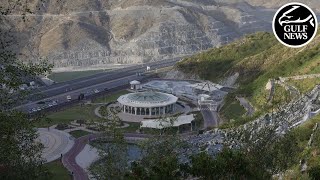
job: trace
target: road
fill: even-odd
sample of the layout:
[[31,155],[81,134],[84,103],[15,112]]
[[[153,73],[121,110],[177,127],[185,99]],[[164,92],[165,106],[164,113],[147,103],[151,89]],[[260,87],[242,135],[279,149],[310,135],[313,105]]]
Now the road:
[[210,127],[217,127],[219,124],[219,117],[217,112],[212,110],[207,106],[209,105],[201,105],[200,109],[203,116],[204,122],[204,129],[206,129]]
[[[158,68],[169,67],[167,66],[172,66],[181,59],[174,58],[176,59],[171,60],[167,60],[158,62],[148,63],[142,65],[138,65],[125,68],[112,71],[99,73],[94,75],[77,79],[65,82],[55,84],[50,86],[39,88],[39,91],[43,94],[49,96],[57,95],[70,90],[74,90],[90,86],[108,81],[124,77],[133,75],[137,73],[145,72],[146,71],[146,67],[149,66],[152,68],[151,70]],[[37,92],[32,93],[37,95]]]
[[[101,134],[89,134],[91,135],[84,136],[79,138],[75,140],[74,146],[64,155],[63,154],[62,161],[63,165],[73,174],[73,179],[78,180],[89,180],[88,175],[85,170],[76,163],[76,158],[80,152],[84,149],[85,145],[91,140],[96,139],[102,136]],[[140,134],[128,133],[124,135],[127,140],[139,139],[143,139],[149,137],[150,137],[150,135]]]
[[246,115],[250,117],[254,115],[255,110],[254,108],[245,98],[241,97],[236,97],[236,98],[240,103],[246,110],[247,111]]
[[[95,93],[94,91],[97,90],[100,92],[105,91],[106,88],[109,89],[115,88],[120,86],[127,85],[129,81],[136,80],[140,80],[146,77],[142,76],[138,76],[137,73],[141,73],[146,71],[146,67],[150,66],[152,70],[172,66],[181,59],[176,58],[170,60],[148,63],[141,65],[133,66],[117,70],[106,72],[100,73],[87,77],[77,79],[61,83],[53,84],[54,85],[39,88],[36,92],[31,93],[29,97],[30,101],[24,104],[16,106],[14,109],[21,110],[27,112],[31,109],[39,107],[39,102],[44,101],[58,101],[60,104],[67,101],[66,97],[70,95],[72,99],[77,99],[80,94],[91,95]],[[37,94],[41,94],[42,98],[36,97]]]

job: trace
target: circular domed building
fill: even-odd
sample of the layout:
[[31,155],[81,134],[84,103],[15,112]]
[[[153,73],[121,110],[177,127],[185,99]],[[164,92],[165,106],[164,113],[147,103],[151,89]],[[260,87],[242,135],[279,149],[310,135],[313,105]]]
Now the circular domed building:
[[175,105],[178,99],[176,96],[169,94],[157,92],[149,91],[147,92],[130,93],[119,97],[118,101],[120,104],[124,113],[136,115],[153,116],[158,116],[167,114],[171,113],[175,111]]

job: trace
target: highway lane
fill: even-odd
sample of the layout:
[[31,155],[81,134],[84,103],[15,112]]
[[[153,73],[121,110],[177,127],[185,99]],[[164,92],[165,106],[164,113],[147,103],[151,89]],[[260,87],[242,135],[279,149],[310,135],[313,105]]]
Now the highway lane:
[[16,107],[15,109],[18,109],[26,112],[33,108],[36,108],[40,106],[42,106],[37,103],[41,101],[46,101],[53,100],[58,101],[59,104],[61,104],[68,101],[66,96],[71,96],[72,99],[77,99],[80,94],[90,95],[94,94],[93,90],[97,90],[100,92],[104,91],[105,88],[112,89],[120,86],[127,85],[129,81],[136,80],[140,80],[145,77],[142,76],[132,75],[130,76],[124,77],[105,82],[91,86],[86,87],[68,92],[64,92],[60,94],[43,99]]
[[39,88],[38,90],[30,95],[31,96],[30,100],[37,100],[37,98],[33,95],[39,94],[39,93],[45,97],[48,97],[60,94],[66,92],[78,89],[107,81],[123,77],[132,75],[137,73],[141,73],[146,71],[146,67],[149,66],[153,69],[161,68],[171,66],[175,64],[179,59],[172,59],[174,60],[156,62],[143,64],[143,65],[134,66],[109,72],[101,73],[87,77],[73,80],[67,82],[59,83],[55,84],[51,86]]
[[145,65],[134,66],[118,70],[116,70],[113,72],[100,73],[99,75],[95,75],[66,82],[62,83],[58,83],[54,85],[38,89],[40,90],[39,94],[43,95],[43,98],[38,98],[32,101],[25,104],[16,106],[14,109],[23,110],[21,111],[30,112],[32,109],[42,107],[38,103],[41,101],[58,101],[60,105],[62,103],[67,102],[67,96],[71,96],[72,99],[77,99],[80,94],[90,95],[95,94],[94,91],[97,90],[100,92],[106,89],[110,89],[129,84],[130,81],[135,80],[140,80],[146,77],[142,76],[138,76],[137,73],[145,72],[147,66],[151,66],[151,70],[167,67],[173,66],[179,59],[175,59],[171,60],[144,64]]

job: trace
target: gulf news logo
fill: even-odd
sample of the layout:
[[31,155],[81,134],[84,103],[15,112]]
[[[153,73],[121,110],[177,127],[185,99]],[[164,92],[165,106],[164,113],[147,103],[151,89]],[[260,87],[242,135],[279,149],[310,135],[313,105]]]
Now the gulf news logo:
[[315,36],[317,32],[318,24],[317,18],[315,14],[310,7],[304,4],[300,3],[288,3],[280,8],[275,15],[273,21],[273,31],[278,40],[283,44],[288,47],[297,48],[302,47],[310,43]]

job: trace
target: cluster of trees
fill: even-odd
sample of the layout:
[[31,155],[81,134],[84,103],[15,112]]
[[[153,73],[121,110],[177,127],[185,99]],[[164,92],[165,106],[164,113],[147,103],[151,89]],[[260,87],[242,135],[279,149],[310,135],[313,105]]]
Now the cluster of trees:
[[[275,174],[283,172],[295,164],[299,163],[299,154],[302,150],[298,147],[296,138],[290,133],[262,147],[250,147],[250,150],[246,149],[230,149],[226,147],[219,153],[214,156],[204,152],[192,155],[188,157],[189,161],[182,162],[183,153],[189,149],[189,145],[175,136],[160,136],[152,138],[140,145],[141,151],[141,156],[139,160],[129,163],[127,155],[127,149],[124,145],[126,143],[122,137],[121,143],[117,142],[111,146],[116,149],[110,150],[111,149],[104,150],[106,157],[104,163],[100,162],[100,166],[94,166],[94,174],[98,177],[103,179],[112,177],[112,179],[185,179],[189,178],[212,179],[269,179]],[[121,161],[123,166],[118,166]],[[109,166],[117,166],[112,168]],[[117,144],[119,148],[116,148]]]
[[36,131],[25,114],[11,110],[11,105],[18,100],[23,98],[23,94],[18,92],[19,87],[23,82],[25,76],[35,76],[46,72],[51,68],[45,62],[38,64],[25,64],[19,61],[16,57],[16,54],[11,50],[16,48],[15,40],[11,28],[6,26],[6,22],[5,15],[9,14],[13,11],[23,12],[25,14],[30,12],[27,1],[17,0],[8,0],[0,4],[0,86],[0,136],[1,140],[0,147],[0,179],[43,179],[49,177],[48,171],[43,166],[43,160],[41,157],[41,153],[43,146],[39,143],[34,142],[37,137]]

